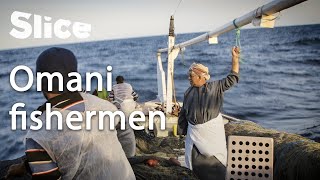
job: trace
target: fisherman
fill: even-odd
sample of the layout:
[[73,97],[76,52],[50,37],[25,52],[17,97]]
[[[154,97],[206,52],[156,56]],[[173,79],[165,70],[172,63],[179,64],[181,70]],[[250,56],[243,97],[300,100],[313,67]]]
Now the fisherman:
[[[135,101],[138,99],[138,94],[135,92],[130,84],[125,82],[123,76],[117,76],[116,79],[117,84],[113,85],[112,90],[109,95],[109,100],[113,102],[118,108],[120,110],[124,113],[126,117],[126,121],[128,120],[127,117],[135,110],[136,106],[137,105]],[[136,142],[134,132],[132,128],[128,125],[130,123],[126,122],[125,130],[121,130],[119,126],[120,126],[119,123],[116,127],[117,131],[117,135],[120,142],[125,153],[128,158],[135,156],[136,148]]]
[[207,82],[210,78],[208,67],[201,64],[194,63],[190,66],[189,73],[189,79],[191,87],[186,90],[182,109],[179,115],[178,126],[179,124],[178,133],[181,135],[186,135],[185,152],[185,156],[187,167],[195,172],[195,173],[201,180],[218,179],[224,180],[226,171],[227,155],[226,140],[223,120],[220,111],[222,110],[223,102],[223,93],[239,81],[239,61],[240,49],[237,47],[232,47],[232,68],[230,73],[226,78],[211,82]]
[[[132,86],[128,83],[124,82],[124,77],[122,76],[117,76],[116,79],[117,84],[113,85],[112,90],[109,95],[109,99],[120,109],[120,104],[125,101],[126,102],[130,102],[137,101],[138,97],[139,97],[137,93],[133,90]],[[134,103],[133,103],[133,104],[137,105]]]
[[[75,131],[65,127],[61,130],[54,129],[50,130],[42,128],[38,131],[29,131],[26,136],[26,150],[27,164],[29,165],[33,178],[38,179],[132,179],[136,179],[133,171],[118,140],[116,132],[105,128],[103,131],[98,130],[98,116],[92,116],[92,127],[90,131],[84,129]],[[53,87],[52,92],[48,90],[49,81],[45,78],[42,79],[42,92],[47,100],[47,103],[51,103],[52,112],[59,111],[62,115],[63,122],[70,111],[79,111],[85,120],[84,111],[115,111],[118,109],[111,103],[103,100],[92,95],[79,92],[69,92],[66,86],[67,82],[72,79],[67,74],[71,72],[77,72],[77,60],[73,53],[69,50],[57,47],[48,49],[41,53],[37,60],[36,67],[36,71],[41,73],[46,72],[50,73],[57,72],[61,73],[63,77],[63,92],[57,90],[59,83],[56,78],[51,82]],[[45,105],[38,107],[38,110],[43,111],[42,115],[38,117],[45,125],[46,121]],[[52,116],[51,121],[52,127],[56,127],[58,119],[57,116]],[[106,116],[104,123],[109,127],[109,120]]]

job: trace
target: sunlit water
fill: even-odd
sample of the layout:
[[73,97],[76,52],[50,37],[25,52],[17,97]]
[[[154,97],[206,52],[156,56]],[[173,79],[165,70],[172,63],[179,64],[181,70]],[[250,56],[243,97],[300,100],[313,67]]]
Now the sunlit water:
[[[243,63],[241,63],[240,83],[225,93],[224,113],[243,119],[251,120],[265,127],[293,133],[301,134],[311,139],[319,140],[320,136],[320,38],[320,24],[310,26],[300,26],[269,29],[254,29],[241,31],[241,40],[243,56]],[[105,75],[105,67],[111,64],[113,68],[113,79],[118,75],[123,75],[129,83],[131,83],[140,96],[139,102],[155,99],[157,93],[156,70],[156,50],[167,46],[167,37],[163,36],[150,37],[96,42],[67,45],[62,46],[73,51],[78,59],[80,73],[91,72],[99,72]],[[20,93],[13,90],[9,83],[9,74],[16,65],[25,65],[35,70],[35,62],[38,55],[48,47],[34,48],[0,51],[0,78],[1,82],[0,91],[0,160],[9,159],[21,156],[24,152],[23,141],[26,131],[17,130],[11,131],[11,117],[8,113],[15,102],[24,102],[27,106],[22,110],[27,110],[28,115],[45,101],[41,93],[35,91],[35,81],[33,88],[26,92]],[[188,88],[189,84],[187,77],[188,68],[192,62],[201,62],[209,67],[212,79],[219,79],[225,77],[231,69],[231,58],[230,49],[235,43],[235,32],[231,32],[219,37],[219,45],[209,45],[205,42],[188,48],[175,62],[175,85],[178,100],[182,100],[184,91]],[[177,34],[177,43],[194,37],[200,34]],[[17,81],[21,83],[26,81],[26,76],[21,75],[17,77]],[[163,54],[162,58],[164,62],[167,55]]]

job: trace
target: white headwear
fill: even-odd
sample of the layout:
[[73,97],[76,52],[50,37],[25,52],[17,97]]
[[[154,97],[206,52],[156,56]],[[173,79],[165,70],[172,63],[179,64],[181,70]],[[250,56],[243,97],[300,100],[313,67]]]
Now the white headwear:
[[210,78],[209,71],[208,67],[205,66],[199,63],[194,63],[190,66],[189,71],[191,71],[196,74],[203,77],[207,80],[211,79]]

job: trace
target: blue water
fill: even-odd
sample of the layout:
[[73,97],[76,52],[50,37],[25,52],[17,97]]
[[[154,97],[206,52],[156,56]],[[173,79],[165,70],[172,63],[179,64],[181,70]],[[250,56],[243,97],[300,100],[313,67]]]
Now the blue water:
[[[320,25],[305,26],[282,27],[271,29],[253,29],[241,31],[241,40],[243,56],[243,63],[241,63],[241,72],[240,83],[225,93],[224,113],[243,119],[251,120],[265,127],[298,134],[319,141],[320,135]],[[139,102],[155,99],[157,93],[156,70],[156,50],[167,46],[167,36],[161,36],[149,37],[65,45],[61,46],[73,51],[78,58],[79,66],[78,71],[84,75],[85,72],[99,72],[105,76],[105,66],[112,65],[114,78],[118,75],[123,75],[129,83],[131,83],[140,96]],[[45,101],[41,93],[35,91],[35,81],[31,90],[21,93],[14,91],[9,82],[9,74],[16,65],[28,65],[34,72],[36,57],[48,47],[38,47],[23,49],[0,51],[0,78],[1,82],[0,91],[0,160],[16,158],[24,153],[23,140],[26,131],[19,130],[11,131],[11,117],[8,113],[15,102],[22,102],[26,103],[25,111],[29,114]],[[235,32],[231,32],[219,37],[219,45],[208,45],[206,42],[187,48],[183,56],[179,56],[175,63],[175,83],[178,100],[182,100],[184,91],[188,88],[189,84],[187,77],[188,68],[192,62],[201,62],[209,67],[212,79],[220,79],[227,75],[231,67],[231,56],[230,49],[235,43]],[[177,43],[193,38],[200,34],[177,34]],[[21,74],[16,77],[19,83],[26,82],[26,76]],[[163,54],[162,58],[164,62],[167,55]]]

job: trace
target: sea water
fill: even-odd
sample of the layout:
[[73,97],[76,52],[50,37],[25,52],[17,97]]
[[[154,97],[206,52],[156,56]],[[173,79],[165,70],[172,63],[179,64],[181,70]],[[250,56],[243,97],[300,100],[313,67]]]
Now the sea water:
[[[245,29],[241,31],[242,62],[240,66],[240,82],[225,93],[223,113],[242,119],[251,120],[264,127],[299,134],[319,142],[320,136],[320,25],[303,26],[279,27],[272,29]],[[117,75],[122,75],[134,88],[139,95],[139,103],[155,99],[157,94],[156,69],[156,52],[158,48],[163,48],[167,46],[167,36],[147,37],[62,45],[56,46],[71,49],[78,59],[78,71],[84,76],[86,72],[99,72],[105,76],[107,65],[113,66],[113,82]],[[12,69],[19,65],[26,65],[34,71],[36,59],[42,51],[52,46],[9,50],[0,51],[0,139],[0,160],[16,158],[24,154],[23,140],[26,132],[21,130],[12,131],[9,113],[14,103],[21,102],[27,103],[25,109],[28,115],[46,101],[41,93],[36,91],[36,84],[27,92],[15,92],[9,83],[9,76]],[[188,74],[188,68],[194,62],[202,63],[210,68],[211,80],[223,79],[231,71],[231,48],[235,43],[235,31],[219,36],[219,45],[209,45],[205,42],[187,48],[175,61],[175,72],[174,76],[177,99],[182,102],[185,90],[189,87]],[[176,44],[195,37],[202,33],[193,33],[191,34],[176,34]],[[17,81],[23,83],[28,79],[24,76],[17,76]],[[167,54],[163,53],[162,59],[165,70]]]

